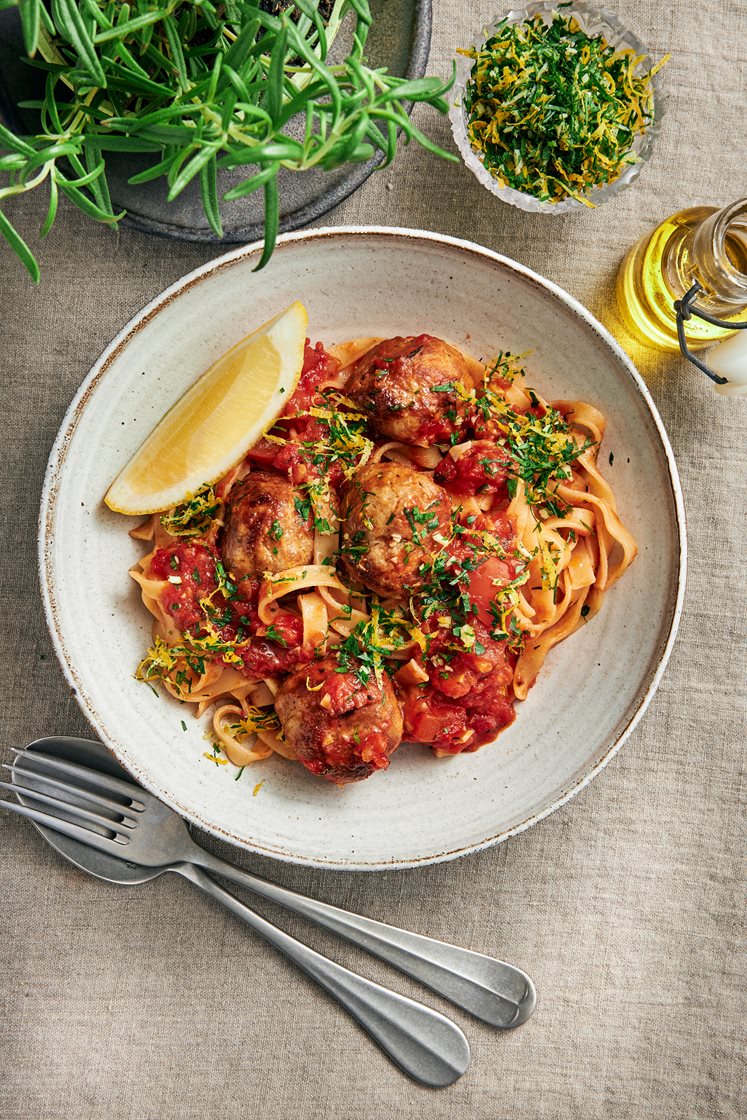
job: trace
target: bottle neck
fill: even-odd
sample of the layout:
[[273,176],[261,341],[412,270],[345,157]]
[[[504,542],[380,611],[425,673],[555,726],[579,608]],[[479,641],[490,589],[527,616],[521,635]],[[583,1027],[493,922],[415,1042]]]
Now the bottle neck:
[[699,302],[723,308],[723,314],[734,313],[747,306],[747,197],[711,214],[694,231],[691,249],[691,265],[693,278],[698,280],[704,289],[704,298]]

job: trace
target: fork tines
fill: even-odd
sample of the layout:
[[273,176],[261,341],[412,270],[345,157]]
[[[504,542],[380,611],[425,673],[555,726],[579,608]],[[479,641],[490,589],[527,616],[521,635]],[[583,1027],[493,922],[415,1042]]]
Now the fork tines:
[[98,791],[103,791],[125,799],[125,804],[116,803],[111,806],[119,811],[126,809],[136,812],[144,812],[145,804],[139,797],[140,789],[135,784],[113,776],[97,769],[95,770],[39,751],[13,747],[12,749],[17,755],[16,763],[23,772],[24,778],[35,775],[48,781],[45,771],[51,770],[74,781],[74,792],[89,797],[88,789],[81,788],[81,783]]

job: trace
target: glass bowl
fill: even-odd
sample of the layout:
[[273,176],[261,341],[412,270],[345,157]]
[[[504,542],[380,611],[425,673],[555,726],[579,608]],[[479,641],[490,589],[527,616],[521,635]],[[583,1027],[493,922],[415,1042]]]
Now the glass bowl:
[[[464,163],[493,195],[523,210],[538,213],[562,214],[589,208],[584,202],[570,197],[557,202],[542,201],[531,195],[501,184],[487,171],[478,155],[472,148],[467,135],[467,119],[463,104],[465,89],[473,67],[473,59],[460,54],[456,56],[457,73],[453,93],[454,101],[449,114],[453,134]],[[483,28],[481,36],[475,38],[471,46],[479,49],[503,18],[514,24],[539,14],[547,25],[559,10],[565,15],[575,17],[584,32],[591,36],[603,35],[609,44],[616,49],[632,49],[640,59],[639,65],[645,69],[655,64],[647,49],[635,34],[626,28],[616,16],[583,0],[559,7],[558,3],[543,0],[512,9],[496,19],[494,24]],[[654,120],[644,133],[636,136],[632,149],[638,161],[628,166],[614,182],[590,189],[584,197],[596,207],[618,194],[635,180],[651,156],[666,108],[666,98],[659,71],[651,80],[654,99]]]

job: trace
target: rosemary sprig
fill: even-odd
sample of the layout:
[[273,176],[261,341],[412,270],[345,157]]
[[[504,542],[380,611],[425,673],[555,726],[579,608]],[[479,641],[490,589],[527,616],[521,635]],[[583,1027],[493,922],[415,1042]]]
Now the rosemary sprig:
[[[291,0],[278,15],[269,0],[61,0],[0,0],[0,9],[18,6],[29,63],[45,74],[44,97],[21,106],[39,112],[39,130],[34,136],[19,136],[0,124],[0,200],[49,184],[49,205],[41,237],[53,226],[60,194],[93,219],[113,225],[124,215],[113,210],[106,178],[106,157],[109,152],[152,153],[153,165],[129,179],[134,184],[164,177],[171,202],[196,178],[207,218],[217,236],[222,236],[218,169],[240,169],[247,174],[222,196],[233,201],[261,189],[264,193],[264,249],[258,267],[265,266],[273,251],[279,227],[278,173],[283,168],[295,172],[367,161],[379,153],[384,167],[396,154],[399,133],[444,158],[454,159],[428,139],[407,116],[407,102],[423,102],[445,114],[444,95],[452,84],[433,77],[409,80],[366,66],[364,51],[372,17],[367,0]],[[0,232],[36,282],[40,270],[32,251],[0,208]],[[328,60],[330,44],[348,13],[354,22],[352,49],[341,63]],[[288,125],[296,118],[304,122],[302,137],[292,136]]]

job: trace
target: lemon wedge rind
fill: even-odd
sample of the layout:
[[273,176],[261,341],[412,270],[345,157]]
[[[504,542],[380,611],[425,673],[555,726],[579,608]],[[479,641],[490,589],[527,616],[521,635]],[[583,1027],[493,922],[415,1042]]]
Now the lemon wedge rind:
[[241,460],[249,449],[271,427],[296,388],[301,373],[308,320],[306,308],[298,301],[243,339],[214,363],[186,392],[164,416],[109,488],[104,500],[110,510],[129,515],[143,515],[167,510],[188,498],[203,486],[214,483]]

